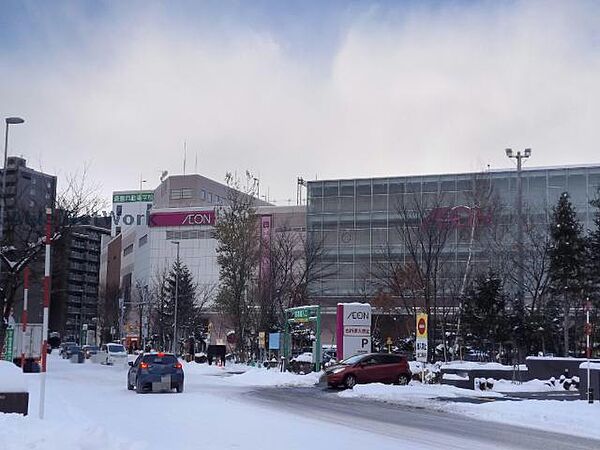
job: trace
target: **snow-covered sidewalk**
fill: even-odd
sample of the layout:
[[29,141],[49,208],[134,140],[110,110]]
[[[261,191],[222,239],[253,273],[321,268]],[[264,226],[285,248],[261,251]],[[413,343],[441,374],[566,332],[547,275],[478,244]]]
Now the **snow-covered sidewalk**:
[[[593,406],[582,400],[563,401],[555,400],[501,400],[507,396],[499,392],[462,389],[448,385],[423,385],[416,381],[407,386],[397,386],[378,384],[357,385],[351,390],[342,391],[338,395],[344,398],[360,398],[416,407],[422,407],[469,416],[481,420],[498,422],[556,432],[600,439],[600,406],[597,401]],[[508,392],[562,391],[562,387],[550,386],[538,379],[521,385],[515,385],[508,382],[500,383],[499,389]],[[480,403],[459,402],[451,401],[458,398],[478,398],[485,400]]]

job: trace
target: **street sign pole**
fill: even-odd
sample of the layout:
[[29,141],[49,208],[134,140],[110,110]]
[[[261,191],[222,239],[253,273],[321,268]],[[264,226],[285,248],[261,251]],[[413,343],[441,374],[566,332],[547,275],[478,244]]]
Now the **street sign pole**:
[[586,303],[586,324],[585,328],[586,338],[586,345],[587,367],[587,393],[588,403],[593,403],[593,399],[591,394],[592,392],[590,384],[590,359],[591,355],[590,340],[591,329],[590,318],[590,313],[591,305],[588,299]]

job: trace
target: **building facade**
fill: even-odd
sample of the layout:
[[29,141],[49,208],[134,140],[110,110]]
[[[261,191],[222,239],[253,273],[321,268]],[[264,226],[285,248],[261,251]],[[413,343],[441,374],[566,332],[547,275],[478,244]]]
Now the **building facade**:
[[[409,249],[400,232],[407,220],[417,227],[428,221],[435,221],[450,229],[444,253],[448,266],[458,270],[465,265],[471,252],[474,266],[483,267],[490,263],[489,255],[477,248],[472,249],[473,241],[470,237],[473,228],[478,233],[497,233],[500,226],[505,226],[504,246],[514,244],[515,207],[517,195],[517,174],[515,170],[494,170],[479,173],[432,175],[362,179],[325,180],[308,182],[307,232],[309,241],[324,247],[319,263],[327,275],[311,284],[311,292],[316,301],[332,309],[338,301],[362,301],[373,296],[381,285],[376,275],[382,263],[391,257],[407,262]],[[548,168],[526,168],[522,171],[523,205],[524,220],[546,230],[551,211],[562,192],[568,192],[586,231],[593,226],[594,211],[588,202],[596,197],[600,183],[600,165]]]
[[83,345],[95,343],[96,337],[95,331],[98,321],[100,258],[102,237],[110,235],[110,230],[108,220],[98,220],[96,225],[89,224],[73,226],[63,239],[59,240],[53,248],[52,259],[52,289],[49,330],[60,333],[64,340],[73,340]]

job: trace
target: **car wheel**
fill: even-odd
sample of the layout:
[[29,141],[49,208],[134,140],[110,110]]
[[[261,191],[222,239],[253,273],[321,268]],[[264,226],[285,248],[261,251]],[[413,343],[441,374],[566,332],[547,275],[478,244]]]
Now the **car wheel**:
[[132,390],[134,389],[134,385],[130,384],[128,379],[127,384],[127,388],[128,390]]
[[143,386],[139,383],[137,383],[136,386],[136,393],[139,394],[143,394],[144,392]]
[[347,375],[344,380],[344,384],[346,388],[351,389],[356,385],[356,378],[355,376],[350,374],[351,375]]
[[184,389],[184,387],[183,383],[181,383],[177,385],[176,389],[177,393],[182,393]]
[[397,383],[399,385],[406,385],[409,383],[409,379],[407,375],[406,374],[402,374],[398,376]]

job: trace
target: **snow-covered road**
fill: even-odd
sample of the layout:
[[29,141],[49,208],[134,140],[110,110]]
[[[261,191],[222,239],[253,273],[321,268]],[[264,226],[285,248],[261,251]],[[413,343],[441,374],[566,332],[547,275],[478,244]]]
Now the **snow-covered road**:
[[221,368],[186,364],[186,381],[184,393],[139,395],[125,389],[126,368],[101,366],[88,363],[81,365],[71,364],[51,354],[48,374],[46,419],[43,423],[37,419],[39,375],[27,375],[31,398],[29,417],[0,415],[0,450],[42,449],[46,450],[101,449],[249,449],[376,449],[542,448],[597,448],[597,442],[531,431],[505,425],[481,422],[465,417],[354,399],[343,399],[334,394],[324,393],[317,388],[264,388],[265,384],[307,385],[313,382],[309,377],[301,378],[275,372],[251,371],[243,375],[228,377]]

